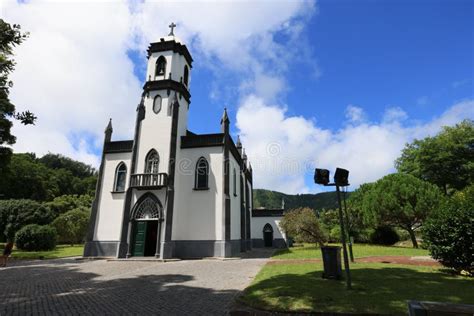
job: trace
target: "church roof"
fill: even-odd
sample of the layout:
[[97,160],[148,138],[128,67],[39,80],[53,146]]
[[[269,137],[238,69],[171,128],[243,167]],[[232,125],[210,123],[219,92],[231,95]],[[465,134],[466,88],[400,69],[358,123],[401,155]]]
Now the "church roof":
[[127,140],[123,141],[120,141],[106,142],[104,146],[104,153],[112,153],[131,152],[132,150],[133,144],[133,140]]
[[159,42],[155,42],[150,44],[147,51],[147,57],[150,57],[152,53],[166,51],[172,51],[181,55],[185,58],[189,66],[192,67],[193,60],[190,53],[185,45],[180,42],[175,41],[178,38],[171,36],[166,36],[168,37],[161,38]]
[[252,217],[280,217],[284,215],[284,209],[276,209],[262,208],[252,209]]

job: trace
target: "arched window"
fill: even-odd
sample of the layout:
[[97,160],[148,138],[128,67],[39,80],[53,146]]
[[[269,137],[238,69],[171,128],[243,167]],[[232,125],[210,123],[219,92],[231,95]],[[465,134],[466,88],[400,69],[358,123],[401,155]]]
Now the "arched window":
[[161,204],[158,200],[154,199],[150,196],[145,196],[147,197],[142,197],[142,199],[136,206],[133,212],[133,219],[138,220],[153,220],[158,219],[158,220],[162,219],[162,208]]
[[158,96],[155,96],[153,104],[153,110],[157,115],[160,112],[162,104],[162,97],[160,95],[156,95]]
[[158,76],[165,75],[166,67],[166,59],[164,56],[160,56],[157,60],[156,64],[155,75],[156,76]]
[[266,223],[263,229],[263,232],[273,232],[273,228],[271,224],[267,223]]
[[198,161],[196,165],[195,178],[195,189],[208,189],[208,182],[209,168],[207,160],[203,157],[201,157]]
[[152,149],[148,154],[146,158],[145,167],[145,173],[158,173],[159,161],[159,156],[157,152],[153,149]]
[[188,66],[186,64],[184,67],[184,83],[187,87],[188,86],[189,72]]
[[117,167],[116,169],[114,185],[114,192],[121,192],[125,191],[126,175],[127,171],[125,163],[121,162]]
[[236,170],[234,167],[233,172],[233,192],[234,196],[237,196],[237,177]]

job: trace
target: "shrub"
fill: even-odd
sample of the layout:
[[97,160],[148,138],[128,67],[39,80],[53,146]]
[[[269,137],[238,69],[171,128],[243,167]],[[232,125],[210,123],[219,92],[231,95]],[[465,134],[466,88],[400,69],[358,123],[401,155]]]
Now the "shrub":
[[392,227],[388,226],[379,226],[371,233],[370,238],[370,242],[374,244],[388,245],[392,245],[399,241],[400,239],[396,231]]
[[23,250],[30,251],[34,251],[51,250],[55,248],[56,244],[56,239],[57,235],[56,230],[52,227],[48,225],[43,225],[31,224],[25,226],[18,231],[15,236],[15,240],[17,248]]
[[371,241],[371,239],[370,238],[374,231],[374,229],[372,228],[367,228],[356,232],[358,233],[354,235],[354,238],[355,242],[360,243],[370,243]]
[[0,201],[0,240],[13,240],[16,232],[25,225],[34,224],[44,225],[50,223],[54,217],[49,208],[36,201],[23,199],[24,200],[6,200]]
[[445,202],[443,206],[429,218],[422,230],[423,236],[423,242],[427,247],[432,257],[439,260],[444,265],[454,269],[459,272],[463,270],[468,272],[472,275],[474,272],[474,185],[471,186],[453,196],[449,201]]
[[67,212],[61,215],[53,221],[52,225],[56,230],[58,234],[58,238],[60,243],[68,243],[72,244],[77,243],[82,243],[87,232],[88,225],[89,219],[89,212],[79,208]]

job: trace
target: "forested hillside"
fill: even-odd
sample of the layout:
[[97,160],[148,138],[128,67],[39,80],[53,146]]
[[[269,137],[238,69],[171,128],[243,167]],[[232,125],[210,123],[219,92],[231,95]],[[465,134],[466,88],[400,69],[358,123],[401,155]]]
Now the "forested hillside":
[[[285,209],[291,209],[299,207],[309,207],[316,210],[327,209],[333,209],[337,208],[337,196],[335,192],[326,192],[315,194],[302,194],[290,195],[279,192],[262,189],[254,189],[254,207],[281,208],[283,198],[285,202]],[[348,193],[346,197],[349,197],[350,193]]]
[[24,153],[19,154],[13,154],[10,161],[7,165],[0,168],[0,199],[29,199],[41,201],[50,201],[59,196],[72,194],[81,195],[86,194],[93,195],[95,188],[97,176],[94,168],[86,164],[58,154],[48,154],[38,159],[34,153]]

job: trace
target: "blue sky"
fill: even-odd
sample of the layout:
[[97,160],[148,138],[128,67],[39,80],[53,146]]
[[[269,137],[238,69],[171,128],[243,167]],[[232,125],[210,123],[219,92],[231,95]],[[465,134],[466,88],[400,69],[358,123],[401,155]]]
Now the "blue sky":
[[[102,130],[110,116],[114,121],[114,139],[132,138],[134,112],[144,79],[146,46],[168,32],[167,26],[172,20],[178,24],[175,33],[186,42],[194,58],[191,80],[192,100],[188,128],[197,133],[219,132],[219,122],[224,107],[228,107],[234,136],[240,134],[254,167],[255,186],[291,193],[316,192],[323,189],[312,184],[312,168],[319,166],[333,169],[338,166],[351,169],[352,189],[365,182],[375,180],[393,171],[393,162],[406,142],[437,133],[443,125],[451,125],[465,118],[474,118],[474,2],[462,0],[426,1],[353,1],[343,0],[331,1],[183,2],[136,2],[118,1],[108,4],[52,2],[38,0],[25,3],[7,2],[2,11],[10,22],[19,23],[32,35],[17,51],[18,66],[14,76],[15,88],[11,96],[20,109],[24,106],[39,114],[41,120],[34,131],[18,126],[15,130],[18,136],[16,151],[59,152],[97,166],[101,150]],[[36,62],[39,56],[45,61],[41,65]],[[31,94],[20,93],[30,88]]]

